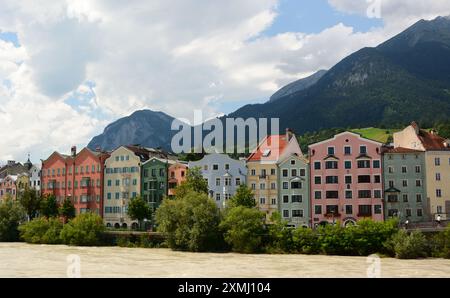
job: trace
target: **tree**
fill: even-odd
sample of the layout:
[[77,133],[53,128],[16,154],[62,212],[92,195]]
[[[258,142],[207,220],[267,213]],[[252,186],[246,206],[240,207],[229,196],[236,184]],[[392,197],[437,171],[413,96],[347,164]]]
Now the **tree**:
[[9,195],[6,195],[0,203],[0,241],[5,242],[10,242],[19,240],[19,232],[18,228],[21,221],[25,220],[26,215],[24,210],[22,206],[18,202],[13,200]]
[[256,204],[252,190],[245,185],[240,185],[236,192],[236,194],[232,197],[230,201],[230,205],[229,205],[231,208],[241,206],[249,208],[253,208],[256,207]]
[[59,213],[58,207],[58,203],[55,196],[53,195],[47,195],[42,199],[41,204],[41,211],[42,215],[48,218],[53,217],[57,217]]
[[156,213],[156,219],[159,231],[166,234],[167,238],[166,242],[170,248],[175,249],[192,251],[196,252],[220,249],[222,244],[221,237],[218,229],[219,221],[219,212],[214,201],[208,197],[205,193],[200,193],[189,190],[181,198],[178,193],[174,200],[164,200]]
[[142,231],[143,225],[142,226],[144,219],[150,219],[152,214],[152,211],[149,205],[139,196],[133,199],[132,199],[128,206],[128,210],[127,213],[130,218],[134,220],[138,220],[139,224],[139,227]]
[[23,192],[19,195],[19,201],[21,205],[22,205],[26,212],[28,217],[28,220],[31,220],[36,217],[41,206],[41,196],[39,196],[36,190],[26,187]]
[[76,211],[74,205],[70,199],[71,198],[66,198],[63,203],[63,205],[59,207],[59,214],[64,218],[64,222],[74,218],[75,216]]
[[68,245],[89,246],[97,245],[101,244],[101,235],[104,231],[105,228],[102,219],[99,215],[91,213],[84,213],[69,221],[63,228],[60,235],[62,242]]
[[24,224],[19,227],[21,237],[24,241],[28,243],[39,244],[60,244],[61,242],[60,233],[63,227],[63,225],[59,218],[48,218],[40,217],[32,220]]
[[262,240],[262,236],[264,232],[264,224],[265,214],[254,208],[247,208],[239,205],[238,207],[232,208],[227,211],[224,218],[220,224],[221,231],[224,231],[224,240],[231,246],[233,251],[244,253],[251,253],[259,251]]
[[206,194],[208,194],[208,184],[202,175],[201,170],[198,166],[193,168],[189,169],[186,176],[186,180],[179,186],[176,188],[175,192],[176,196],[183,197],[189,192],[192,191],[199,193]]

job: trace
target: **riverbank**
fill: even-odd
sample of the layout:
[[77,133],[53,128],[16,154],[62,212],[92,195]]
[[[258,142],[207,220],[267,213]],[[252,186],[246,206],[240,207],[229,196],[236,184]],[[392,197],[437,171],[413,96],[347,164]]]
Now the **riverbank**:
[[[219,254],[213,253],[199,253],[177,252],[166,249],[152,249],[109,247],[73,247],[62,245],[32,245],[24,243],[0,243],[0,277],[66,277],[69,264],[67,257],[71,255],[79,256],[81,277],[186,277],[211,278],[216,277],[230,278],[234,277],[251,278],[272,278],[285,277],[289,278],[314,277],[367,277],[367,271],[370,265],[365,257],[355,257],[304,255],[250,255],[230,253]],[[450,277],[450,260],[439,259],[401,260],[389,258],[381,258],[380,277]]]

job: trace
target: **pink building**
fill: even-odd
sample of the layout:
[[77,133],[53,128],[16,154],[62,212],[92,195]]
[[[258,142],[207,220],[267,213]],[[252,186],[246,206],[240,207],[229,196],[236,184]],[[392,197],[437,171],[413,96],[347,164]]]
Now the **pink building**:
[[169,182],[168,195],[171,196],[175,195],[175,188],[185,181],[188,168],[186,164],[178,162],[177,162],[169,166],[169,178],[168,176]]
[[377,221],[383,221],[382,166],[381,143],[366,139],[357,134],[349,132],[345,132],[335,136],[331,139],[309,146],[309,153],[311,172],[310,179],[312,226],[325,222],[331,223],[339,221],[345,225],[354,223],[359,220],[367,218]]

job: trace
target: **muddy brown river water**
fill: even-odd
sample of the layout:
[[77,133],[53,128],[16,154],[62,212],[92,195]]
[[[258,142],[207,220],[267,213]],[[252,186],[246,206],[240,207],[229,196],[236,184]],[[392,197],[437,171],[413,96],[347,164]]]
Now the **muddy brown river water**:
[[[39,245],[32,245],[21,243],[0,243],[0,277],[66,277],[76,271],[83,277],[197,277],[201,278],[222,277],[269,277],[273,278],[286,277],[367,277],[367,272],[375,272],[369,267],[378,262],[362,257],[319,256],[297,255],[245,255],[229,253],[225,254],[176,252],[166,249],[151,249],[108,247],[78,247]],[[436,259],[414,260],[399,260],[388,258],[382,258],[379,262],[378,276],[385,277],[450,277],[450,260]],[[79,260],[79,266],[73,271],[74,261]]]

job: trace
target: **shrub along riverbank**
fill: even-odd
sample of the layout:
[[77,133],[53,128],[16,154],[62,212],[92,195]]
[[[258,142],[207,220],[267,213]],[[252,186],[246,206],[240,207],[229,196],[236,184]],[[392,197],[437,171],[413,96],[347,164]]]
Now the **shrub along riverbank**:
[[24,210],[18,201],[6,200],[0,203],[0,241],[23,241],[36,244],[61,244],[85,246],[114,245],[125,247],[168,247],[174,250],[198,252],[277,253],[357,256],[365,256],[376,253],[403,259],[433,257],[450,258],[450,226],[443,232],[425,235],[417,231],[410,233],[399,229],[396,221],[381,222],[361,221],[355,226],[343,227],[338,224],[320,227],[314,230],[306,228],[289,228],[276,212],[269,223],[265,222],[265,215],[257,209],[251,191],[246,186],[241,186],[224,211],[220,211],[213,200],[208,197],[206,183],[196,169],[189,171],[186,182],[178,188],[174,199],[165,199],[156,213],[156,223],[159,231],[164,237],[153,234],[139,234],[107,231],[98,215],[88,213],[79,215],[67,221],[59,216],[41,216],[26,223]]

